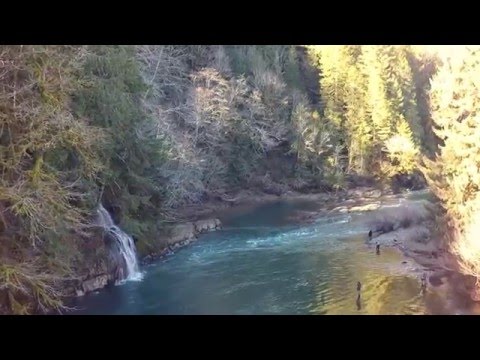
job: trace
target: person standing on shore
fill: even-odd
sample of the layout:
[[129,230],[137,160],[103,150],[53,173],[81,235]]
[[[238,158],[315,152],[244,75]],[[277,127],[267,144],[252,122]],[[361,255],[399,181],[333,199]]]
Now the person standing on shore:
[[427,287],[427,281],[426,283],[427,278],[426,273],[423,273],[423,274],[421,278],[421,290],[422,294],[425,294]]
[[361,310],[361,289],[362,285],[360,281],[358,281],[357,284],[357,298],[356,300],[357,310]]

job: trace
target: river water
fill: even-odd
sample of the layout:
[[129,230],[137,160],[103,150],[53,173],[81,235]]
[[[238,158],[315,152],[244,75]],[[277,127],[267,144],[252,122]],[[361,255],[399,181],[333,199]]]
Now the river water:
[[[175,254],[143,268],[143,279],[108,288],[97,293],[86,296],[76,301],[77,310],[72,314],[443,314],[449,312],[441,295],[429,289],[425,294],[421,293],[419,274],[415,272],[415,262],[404,258],[396,249],[382,248],[379,255],[366,244],[368,229],[363,221],[368,213],[334,214],[319,218],[314,224],[298,225],[289,217],[298,210],[311,210],[319,205],[308,201],[296,202],[279,202],[236,210],[222,216],[223,230],[202,235],[198,241],[180,250]],[[384,202],[387,206],[406,200],[395,198]],[[357,284],[360,280],[362,285],[361,296],[357,301]]]

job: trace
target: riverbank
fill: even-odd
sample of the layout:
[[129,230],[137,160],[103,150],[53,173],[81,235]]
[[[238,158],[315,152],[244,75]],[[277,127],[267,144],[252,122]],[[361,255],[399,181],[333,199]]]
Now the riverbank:
[[[443,298],[429,290],[425,296],[421,296],[419,279],[411,275],[412,260],[404,266],[402,254],[394,249],[382,248],[380,257],[375,254],[375,249],[366,243],[368,230],[362,221],[375,211],[343,213],[326,213],[310,224],[301,224],[291,216],[300,211],[316,211],[311,202],[279,201],[268,204],[253,205],[249,208],[232,208],[231,212],[223,214],[222,230],[202,235],[198,240],[162,260],[142,268],[143,278],[141,282],[131,281],[76,301],[73,305],[79,310],[76,314],[316,314],[450,314],[443,307]],[[362,281],[362,299],[360,310],[355,302],[357,281]],[[431,302],[438,306],[432,311]]]
[[[479,308],[479,303],[475,299],[475,279],[461,273],[454,255],[449,252],[448,243],[438,228],[436,222],[436,205],[433,198],[428,199],[429,190],[422,191],[427,198],[414,201],[402,198],[403,195],[384,194],[377,199],[363,195],[356,199],[348,199],[339,205],[330,212],[351,213],[362,211],[371,214],[366,224],[372,231],[372,238],[365,242],[374,252],[378,244],[380,249],[389,248],[394,248],[404,256],[402,263],[418,280],[425,275],[427,282],[427,287],[449,300],[451,304],[452,313],[457,313],[459,305],[462,309],[462,313],[470,313]],[[390,200],[399,198],[399,204],[389,204]],[[316,216],[311,216],[312,220],[323,214]]]
[[139,257],[143,265],[157,261],[166,256],[172,255],[178,250],[196,241],[201,233],[222,229],[222,224],[220,219],[235,212],[248,213],[251,208],[270,203],[304,201],[317,205],[313,210],[298,210],[289,215],[289,221],[296,224],[308,224],[335,213],[344,214],[360,213],[369,214],[366,224],[374,230],[372,241],[366,241],[365,246],[375,251],[375,244],[379,242],[381,250],[388,247],[396,249],[403,255],[402,268],[419,278],[426,272],[429,287],[441,292],[463,294],[466,290],[460,288],[467,282],[455,269],[455,260],[448,253],[435,233],[432,215],[432,204],[427,200],[409,202],[407,193],[395,195],[388,191],[384,192],[374,187],[364,187],[335,193],[315,193],[305,194],[293,192],[284,193],[280,195],[264,194],[244,191],[240,194],[225,201],[219,200],[182,209],[182,217],[185,221],[169,225],[158,241],[159,247]]
[[213,197],[202,203],[185,206],[176,210],[175,214],[180,221],[194,221],[210,217],[216,217],[224,211],[235,207],[239,208],[285,200],[286,201],[317,201],[322,204],[323,210],[329,211],[346,201],[350,206],[358,205],[369,199],[377,199],[384,195],[392,195],[392,189],[382,189],[372,186],[363,186],[351,189],[326,192],[313,191],[311,192],[300,192],[291,190],[276,194],[267,193],[259,190],[244,190],[231,194],[220,195]]
[[428,190],[422,190],[414,193],[426,198],[418,200],[408,200],[409,190],[394,195],[390,189],[382,190],[376,187],[369,187],[360,187],[335,193],[317,193],[305,194],[290,192],[277,196],[242,195],[238,198],[232,207],[244,207],[276,201],[310,201],[319,203],[319,208],[314,210],[299,210],[290,216],[291,220],[298,224],[312,223],[327,215],[336,213],[351,214],[362,212],[370,214],[370,218],[366,225],[373,230],[372,239],[366,241],[366,245],[374,251],[377,243],[383,248],[394,248],[403,255],[402,264],[418,279],[426,275],[427,287],[452,299],[452,312],[459,303],[465,308],[479,307],[470,297],[474,288],[475,279],[464,275],[459,271],[455,257],[448,250],[448,245],[443,236],[437,229],[435,218],[436,207],[433,197],[429,196]]
[[[290,219],[294,222],[300,223],[312,220],[335,209],[341,201],[346,201],[350,204],[360,205],[365,198],[374,199],[382,197],[382,191],[373,187],[358,187],[354,189],[332,192],[306,192],[287,191],[275,194],[258,190],[241,190],[232,194],[224,194],[211,197],[203,203],[186,206],[175,210],[175,222],[165,224],[160,234],[148,243],[137,244],[137,254],[140,264],[146,265],[172,255],[180,249],[198,240],[199,236],[206,232],[213,231],[223,228],[220,219],[228,213],[246,210],[254,206],[263,205],[280,201],[294,202],[301,201],[317,203],[319,208],[311,212],[304,211],[297,214],[298,218]],[[72,296],[83,296],[89,293],[97,291],[117,282],[114,273],[107,272],[104,266],[98,272],[94,272],[80,281],[67,292]]]
[[[174,251],[195,241],[200,234],[207,231],[213,231],[221,228],[221,218],[227,213],[238,211],[247,210],[253,206],[264,205],[275,202],[284,201],[293,202],[300,201],[318,203],[318,208],[313,211],[298,211],[291,220],[300,224],[314,220],[320,216],[336,210],[339,204],[346,202],[352,207],[352,211],[363,211],[362,205],[366,200],[377,199],[386,194],[391,194],[390,190],[383,193],[380,189],[373,187],[359,187],[354,189],[331,192],[317,192],[305,193],[289,191],[276,195],[259,191],[243,190],[237,193],[211,199],[201,204],[190,205],[176,210],[176,216],[179,221],[166,226],[156,242],[156,247],[152,247],[146,251],[140,251],[141,262],[145,264],[171,254]],[[206,228],[199,229],[197,223],[205,224]]]
[[[297,211],[291,216],[291,221],[299,224],[311,222],[326,214],[375,210],[380,206],[379,199],[383,196],[395,196],[390,189],[382,189],[372,186],[363,186],[332,192],[297,192],[291,190],[275,194],[258,189],[242,190],[233,193],[211,196],[201,204],[192,204],[175,210],[174,214],[176,221],[164,225],[161,233],[147,244],[137,244],[137,254],[140,261],[144,265],[171,255],[179,249],[197,240],[199,235],[205,232],[221,229],[221,223],[219,219],[229,213],[247,211],[252,207],[282,201],[290,202],[303,201],[318,204],[313,211]],[[110,277],[103,273],[93,274],[75,292],[79,295],[98,290],[106,286]]]

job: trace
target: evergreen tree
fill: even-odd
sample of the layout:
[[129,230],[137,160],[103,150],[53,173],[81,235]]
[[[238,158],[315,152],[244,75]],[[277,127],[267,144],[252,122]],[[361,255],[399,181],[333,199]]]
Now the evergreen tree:
[[423,130],[418,113],[413,73],[407,58],[408,54],[408,48],[403,46],[389,46],[385,48],[386,59],[384,78],[387,85],[387,97],[390,104],[392,116],[396,117],[392,120],[394,124],[406,120],[413,132],[413,139],[416,144],[420,145],[423,135]]
[[368,165],[375,173],[379,173],[379,166],[383,157],[382,152],[383,144],[392,134],[392,120],[393,116],[390,105],[387,98],[387,86],[384,80],[383,73],[383,48],[378,46],[364,46],[362,50],[361,65],[367,84],[366,108],[372,129],[371,151],[370,158],[373,161]]
[[343,130],[345,119],[344,115],[345,97],[345,91],[346,77],[349,63],[348,61],[347,46],[316,46],[311,48],[312,56],[316,59],[320,72],[320,87],[323,110],[323,114],[330,122],[336,126],[339,131]]
[[478,142],[480,138],[480,92],[480,51],[478,47],[464,49],[444,58],[439,70],[432,81],[430,96],[431,112],[436,127],[435,132],[444,144],[439,147],[439,152],[434,162],[424,158],[425,165],[422,169],[426,176],[432,190],[441,199],[446,212],[447,221],[452,241],[451,245],[453,252],[457,254],[462,268],[465,273],[480,277],[480,245],[478,238],[480,207],[480,147]]
[[369,117],[366,99],[367,94],[366,77],[359,65],[358,61],[361,55],[361,50],[359,46],[351,48],[352,55],[350,65],[348,69],[346,77],[345,98],[345,114],[348,144],[348,152],[349,156],[348,169],[357,173],[364,174],[369,162],[369,155],[373,138],[372,135],[372,127]]
[[420,145],[423,138],[423,129],[419,117],[412,69],[408,60],[408,46],[314,46],[309,48],[321,74],[320,87],[324,118],[336,127],[336,139],[345,146],[348,157],[348,166],[346,170],[362,174],[367,172],[381,174],[382,163],[389,160],[385,150],[385,142],[395,134],[397,127],[403,127],[408,124],[412,132],[413,147]]
[[134,57],[134,48],[126,46],[96,46],[91,48],[91,52],[80,74],[81,80],[90,85],[75,94],[75,106],[77,113],[90,119],[94,125],[104,128],[109,136],[109,140],[103,152],[103,162],[108,165],[100,180],[105,191],[103,195],[107,206],[112,209],[122,227],[137,238],[146,239],[154,233],[157,216],[161,208],[161,193],[155,178],[164,157],[162,140],[156,137],[151,119],[144,112],[141,103],[141,99],[146,90]]
[[436,56],[425,51],[422,47],[414,46],[410,46],[407,54],[410,65],[411,65],[417,103],[418,114],[422,128],[423,139],[422,144],[422,150],[432,156],[434,155],[438,144],[438,140],[433,131],[433,123],[430,112],[429,96],[430,86],[430,81],[436,70],[438,60]]

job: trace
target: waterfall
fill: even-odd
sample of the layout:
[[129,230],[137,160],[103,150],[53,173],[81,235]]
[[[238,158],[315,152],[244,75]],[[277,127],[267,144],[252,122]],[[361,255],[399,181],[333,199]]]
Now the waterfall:
[[101,226],[115,238],[120,253],[125,261],[126,269],[125,280],[139,280],[143,277],[139,270],[136,254],[136,250],[134,242],[132,238],[118,227],[114,223],[108,211],[101,204],[97,211],[100,226]]

